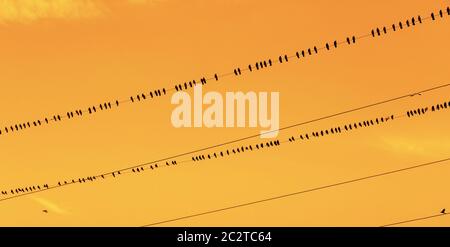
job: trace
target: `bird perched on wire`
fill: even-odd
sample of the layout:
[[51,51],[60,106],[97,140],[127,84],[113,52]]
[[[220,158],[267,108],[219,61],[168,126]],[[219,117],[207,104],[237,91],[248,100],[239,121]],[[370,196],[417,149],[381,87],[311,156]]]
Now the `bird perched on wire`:
[[446,214],[446,209],[445,208],[441,210],[442,215],[443,214]]

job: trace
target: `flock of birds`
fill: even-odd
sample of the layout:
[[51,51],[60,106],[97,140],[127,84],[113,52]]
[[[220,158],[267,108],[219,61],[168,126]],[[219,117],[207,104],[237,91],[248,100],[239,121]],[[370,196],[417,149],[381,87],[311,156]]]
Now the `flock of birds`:
[[[394,114],[389,116],[376,118],[368,120],[353,123],[321,130],[313,131],[309,133],[303,133],[296,136],[292,136],[285,142],[295,142],[299,140],[308,141],[306,140],[314,139],[330,135],[340,134],[344,131],[346,132],[358,129],[359,128],[365,128],[386,123],[395,119]],[[190,157],[194,162],[223,157],[247,151],[261,150],[261,149],[280,145],[280,140],[270,141],[271,142],[262,143],[254,145],[242,146],[234,148],[216,152],[205,154],[201,154]],[[407,111],[406,116],[410,118],[417,116],[426,114],[430,108],[432,112],[438,111],[444,109],[450,109],[450,101],[434,105],[429,108],[427,107],[415,109]]]
[[[331,135],[340,134],[344,132],[349,132],[361,128],[366,128],[383,124],[395,120],[395,116],[391,114],[383,117],[377,117],[372,119],[346,124],[341,126],[337,126],[327,129],[318,130],[307,133],[303,133],[289,137],[287,141],[273,140],[254,144],[244,145],[219,151],[208,153],[198,153],[189,160],[183,161],[179,161],[172,159],[164,159],[160,162],[141,165],[122,169],[98,175],[66,180],[62,180],[50,187],[48,183],[41,185],[35,185],[23,187],[19,187],[7,190],[2,190],[0,195],[9,196],[0,200],[4,200],[18,196],[63,186],[71,184],[92,182],[109,177],[115,178],[124,174],[135,174],[150,170],[154,170],[163,167],[175,166],[180,163],[189,162],[195,162],[221,158],[228,156],[237,155],[242,153],[269,149],[267,148],[278,147],[283,143],[293,143],[299,141],[306,141],[311,139],[315,139]],[[421,116],[431,112],[435,112],[447,109],[450,109],[450,101],[433,105],[431,106],[408,110],[403,116],[410,118]]]
[[[315,46],[295,52],[295,55],[289,56],[287,54],[281,55],[275,60],[269,59],[250,64],[244,68],[236,68],[230,73],[220,75],[216,73],[210,78],[202,77],[199,81],[192,80],[174,85],[171,89],[163,88],[152,90],[145,93],[141,93],[131,96],[127,99],[123,100],[108,101],[99,104],[93,105],[85,109],[80,109],[69,111],[64,114],[58,114],[40,119],[14,124],[0,128],[0,135],[8,134],[25,130],[34,127],[44,126],[53,123],[60,122],[65,119],[70,119],[87,115],[91,115],[99,112],[108,110],[114,107],[118,107],[123,103],[133,103],[167,95],[167,91],[182,91],[193,87],[198,84],[205,85],[208,81],[213,80],[217,81],[221,78],[232,75],[239,76],[245,71],[254,72],[271,66],[276,63],[282,64],[290,61],[291,57],[299,59],[319,53],[322,50],[330,50],[333,48],[337,48],[341,45],[347,43],[348,45],[353,44],[359,39],[370,37],[370,34],[358,37],[356,36],[350,36],[342,41],[335,40],[326,44],[322,47]],[[450,16],[450,6],[443,10],[439,10],[436,15],[433,11],[428,17],[416,16],[404,21],[392,24],[392,26],[377,28],[371,30],[371,36],[375,38],[391,31],[395,31],[409,28],[422,23],[430,19],[434,21],[445,16]]]

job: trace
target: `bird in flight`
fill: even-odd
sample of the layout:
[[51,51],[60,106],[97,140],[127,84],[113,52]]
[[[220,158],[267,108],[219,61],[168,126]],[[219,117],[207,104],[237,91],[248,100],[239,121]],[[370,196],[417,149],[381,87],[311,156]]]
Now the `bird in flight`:
[[41,211],[44,213],[48,213],[48,210],[45,209]]

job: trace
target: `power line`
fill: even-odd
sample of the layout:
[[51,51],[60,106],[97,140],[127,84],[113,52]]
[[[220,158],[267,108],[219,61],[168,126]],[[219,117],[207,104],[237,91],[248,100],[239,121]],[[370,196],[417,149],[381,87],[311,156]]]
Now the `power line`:
[[142,227],[154,226],[163,224],[197,217],[226,211],[233,209],[244,207],[276,200],[308,193],[331,188],[353,183],[380,177],[393,174],[407,171],[415,169],[444,163],[450,161],[450,157],[443,159],[434,161],[399,169],[368,176],[331,184],[291,193],[263,199],[259,200],[235,205],[231,206],[203,212],[189,215],[166,220],[156,222],[144,225]]
[[392,223],[386,225],[380,226],[382,227],[386,227],[399,225],[407,223],[421,221],[433,218],[445,216],[449,215],[449,213],[439,213],[441,214],[437,214],[424,217],[417,218],[403,221]]
[[[223,157],[238,153],[260,149],[265,149],[278,146],[282,143],[278,140],[260,143],[255,146],[241,146],[235,149],[229,149],[209,154],[201,154],[191,157],[192,160],[188,160],[179,162],[173,159],[186,155],[200,152],[238,142],[238,141],[232,141],[181,154],[151,162],[149,162],[98,175],[60,181],[57,185],[51,186],[47,184],[30,186],[1,191],[1,195],[14,195],[9,197],[0,199],[0,202],[11,199],[60,187],[72,184],[91,182],[109,177],[115,177],[125,173],[140,173],[146,170],[152,170],[188,162],[194,162],[210,159]],[[357,122],[342,127],[334,127],[330,129],[315,131],[311,134],[311,138],[321,137],[334,134],[338,134],[344,131],[350,131],[354,129],[368,127],[381,124],[394,119],[394,115],[389,115],[388,117],[384,117]],[[407,111],[407,114],[401,116],[410,118],[416,116],[423,115],[429,112],[429,108],[425,107]],[[442,104],[437,104],[430,107],[432,112],[450,108],[450,101]],[[295,137],[293,136],[285,142],[295,142]],[[379,104],[376,103],[368,105],[372,107]],[[295,124],[291,128],[298,126],[302,124]],[[297,138],[304,139],[303,134]],[[393,100],[385,100],[383,104]],[[308,133],[304,137],[309,140]],[[416,94],[408,94],[409,97],[416,95]],[[366,108],[364,107],[358,107],[358,110]],[[285,127],[279,130],[285,130],[289,128]],[[240,141],[251,138],[241,138]],[[311,120],[303,123],[304,124],[312,122]],[[434,87],[434,90],[443,87]],[[320,117],[317,121],[324,119]],[[165,165],[160,163],[166,161]],[[352,111],[345,111],[346,114]],[[330,116],[337,116],[336,113]],[[420,91],[430,91],[430,89]],[[397,100],[402,97],[396,97]]]
[[433,11],[428,17],[422,17],[419,15],[386,27],[372,29],[370,33],[357,36],[349,36],[345,39],[340,41],[337,40],[325,43],[323,46],[315,46],[295,52],[295,54],[291,55],[284,54],[279,56],[278,59],[270,59],[256,62],[243,67],[237,67],[231,72],[220,74],[215,74],[208,78],[203,77],[198,80],[190,80],[182,83],[178,83],[170,88],[161,88],[148,91],[150,92],[141,93],[131,96],[126,99],[106,101],[99,104],[95,104],[83,109],[81,108],[69,111],[63,114],[57,114],[37,120],[28,121],[14,124],[1,128],[0,134],[13,133],[35,127],[39,127],[53,123],[59,122],[65,119],[69,119],[97,113],[97,112],[106,111],[125,103],[131,103],[143,101],[164,96],[170,91],[184,91],[198,84],[205,85],[208,81],[213,80],[217,81],[222,78],[230,76],[241,76],[243,72],[253,72],[261,70],[276,64],[281,64],[289,62],[291,58],[303,59],[318,53],[323,50],[329,51],[337,48],[344,44],[353,45],[359,40],[369,38],[376,38],[384,35],[390,32],[394,32],[410,28],[428,21],[434,21],[445,16],[445,14],[450,15],[450,6],[443,11],[442,9],[435,15]]

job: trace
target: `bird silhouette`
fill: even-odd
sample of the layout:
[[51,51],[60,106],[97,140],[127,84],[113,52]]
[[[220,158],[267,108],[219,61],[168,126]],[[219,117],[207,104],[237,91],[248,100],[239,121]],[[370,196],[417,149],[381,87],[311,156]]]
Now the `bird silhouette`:
[[442,215],[443,214],[446,214],[446,209],[445,208],[441,210]]
[[45,209],[41,211],[44,213],[48,213],[48,210]]

